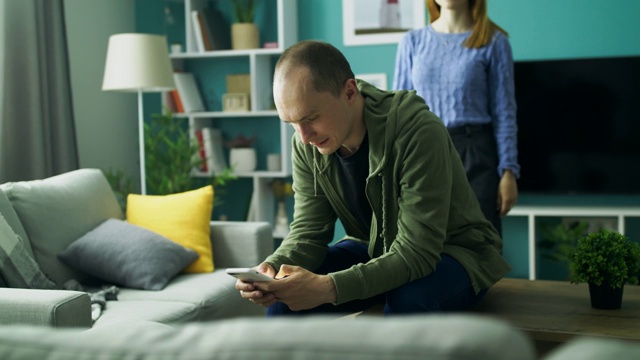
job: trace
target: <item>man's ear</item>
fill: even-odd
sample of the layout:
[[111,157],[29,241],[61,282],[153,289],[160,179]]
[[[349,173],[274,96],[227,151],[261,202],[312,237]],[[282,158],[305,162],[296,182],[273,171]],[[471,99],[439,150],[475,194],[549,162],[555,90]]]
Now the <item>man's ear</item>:
[[353,101],[358,93],[357,85],[355,79],[350,79],[346,81],[345,86],[345,94],[349,102]]

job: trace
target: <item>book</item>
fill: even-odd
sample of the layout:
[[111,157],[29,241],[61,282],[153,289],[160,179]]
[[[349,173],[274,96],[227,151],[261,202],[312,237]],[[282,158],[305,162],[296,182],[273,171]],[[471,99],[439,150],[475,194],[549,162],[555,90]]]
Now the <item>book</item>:
[[203,14],[206,36],[212,41],[212,50],[224,50],[231,49],[231,45],[230,24],[225,19],[222,14],[217,8],[208,7],[202,10]]
[[207,51],[211,51],[215,49],[214,46],[206,19],[203,11],[197,11],[198,24],[199,24],[203,40],[204,50]]
[[174,113],[175,112],[182,113],[184,113],[184,107],[180,98],[180,96],[177,90],[175,89],[171,91],[170,92],[172,100],[173,98],[173,102],[175,109]]
[[172,91],[164,91],[162,97],[163,95],[163,107],[167,108],[170,112],[174,113],[178,112],[173,96]]
[[197,10],[193,10],[191,13],[191,21],[193,26],[193,30],[196,44],[196,49],[198,52],[202,52],[206,51],[204,44],[202,29]]
[[199,170],[205,173],[208,173],[208,163],[206,154],[204,141],[202,129],[199,129],[195,130],[195,135],[199,150],[200,159],[204,160],[202,162]]
[[205,153],[207,161],[208,174],[215,175],[221,173],[228,167],[224,155],[222,134],[220,130],[212,127],[204,127],[202,131]]
[[194,76],[192,73],[175,72],[174,77],[175,85],[184,110],[183,112],[187,112],[205,111],[204,104]]

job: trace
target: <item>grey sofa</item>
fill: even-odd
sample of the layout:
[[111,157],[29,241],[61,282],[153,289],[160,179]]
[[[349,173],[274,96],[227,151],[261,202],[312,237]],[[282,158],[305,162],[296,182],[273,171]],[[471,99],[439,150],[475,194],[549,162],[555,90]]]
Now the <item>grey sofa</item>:
[[365,316],[354,318],[307,317],[303,318],[256,319],[242,318],[208,322],[169,325],[144,321],[117,322],[83,331],[76,329],[57,329],[33,326],[0,326],[0,358],[4,360],[63,359],[67,360],[112,359],[166,360],[171,359],[237,359],[286,360],[290,359],[319,360],[347,359],[352,360],[386,359],[401,360],[425,359],[438,360],[452,359],[463,360],[533,360],[602,359],[631,360],[640,358],[640,344],[609,340],[581,338],[570,342],[548,354],[537,355],[529,337],[499,320],[467,314],[453,315],[424,315],[389,317]]
[[90,296],[81,291],[57,290],[64,279],[73,278],[82,283],[86,279],[81,273],[68,267],[56,257],[56,253],[73,241],[109,218],[121,219],[123,215],[115,196],[102,172],[96,169],[81,169],[42,180],[1,184],[0,189],[0,214],[19,237],[44,273],[55,279],[58,287],[52,290],[0,287],[0,324],[45,325],[56,327],[101,327],[112,323],[144,321],[172,324],[193,321],[207,321],[242,316],[264,316],[264,310],[240,298],[234,287],[235,280],[224,273],[224,267],[253,267],[273,251],[273,242],[271,225],[261,222],[211,222],[211,239],[216,270],[210,273],[178,274],[160,291],[141,290],[121,287],[116,301],[107,301],[106,309],[92,326]]

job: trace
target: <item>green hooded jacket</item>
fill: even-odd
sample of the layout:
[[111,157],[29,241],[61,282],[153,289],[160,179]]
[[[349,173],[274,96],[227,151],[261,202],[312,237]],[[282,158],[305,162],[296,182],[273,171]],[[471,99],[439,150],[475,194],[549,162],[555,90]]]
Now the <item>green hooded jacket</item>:
[[294,218],[288,235],[276,251],[265,260],[277,270],[282,264],[297,265],[313,272],[322,264],[334,235],[335,222],[339,218],[349,238],[365,242],[372,260],[330,274],[336,286],[339,304],[356,299],[368,298],[431,274],[443,253],[453,256],[466,270],[476,292],[488,288],[506,274],[510,268],[501,255],[502,241],[494,227],[484,218],[476,198],[468,182],[463,165],[443,123],[414,91],[382,91],[358,79],[358,86],[365,99],[364,115],[369,141],[369,173],[366,184],[366,194],[373,211],[372,225],[368,235],[349,211],[339,174],[339,163],[334,154],[322,155],[311,145],[303,145],[297,132],[292,138],[294,206]]

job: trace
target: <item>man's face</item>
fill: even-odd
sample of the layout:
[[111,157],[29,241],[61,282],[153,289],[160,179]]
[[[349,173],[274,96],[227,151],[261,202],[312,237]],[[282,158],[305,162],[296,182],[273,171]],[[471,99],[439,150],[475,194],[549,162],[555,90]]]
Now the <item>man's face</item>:
[[285,122],[291,124],[299,134],[304,144],[310,144],[316,147],[320,153],[327,155],[335,152],[345,143],[351,134],[354,122],[352,104],[347,93],[343,87],[339,98],[328,92],[317,92],[312,87],[307,69],[303,67],[290,70],[286,75],[277,75],[274,84],[274,99],[280,118]]

